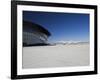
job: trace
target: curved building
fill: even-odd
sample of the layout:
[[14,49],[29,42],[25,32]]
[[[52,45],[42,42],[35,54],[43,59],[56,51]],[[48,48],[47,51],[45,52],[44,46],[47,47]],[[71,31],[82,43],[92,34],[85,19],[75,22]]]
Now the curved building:
[[47,40],[50,35],[51,35],[50,32],[41,26],[35,23],[27,21],[23,21],[23,46],[36,45],[43,45],[47,44]]

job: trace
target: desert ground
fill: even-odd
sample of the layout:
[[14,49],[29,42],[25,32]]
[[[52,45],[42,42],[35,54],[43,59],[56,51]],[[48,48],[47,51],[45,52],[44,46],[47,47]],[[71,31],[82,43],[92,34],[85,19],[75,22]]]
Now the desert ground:
[[25,68],[43,68],[58,67],[63,67],[78,66],[85,66],[89,65],[89,43],[83,43],[85,44],[78,43],[76,44],[67,44],[63,45],[59,44],[60,45],[44,46],[35,46],[27,47],[23,47],[22,62],[22,67]]

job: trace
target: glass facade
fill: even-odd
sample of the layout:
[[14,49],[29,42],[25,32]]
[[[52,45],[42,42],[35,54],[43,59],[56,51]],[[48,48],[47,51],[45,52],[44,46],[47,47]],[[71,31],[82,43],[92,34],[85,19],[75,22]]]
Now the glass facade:
[[23,44],[26,45],[30,45],[43,44],[47,44],[47,40],[49,35],[48,36],[49,32],[48,31],[39,25],[37,25],[33,23],[28,22],[24,22],[23,29]]
[[44,37],[42,33],[41,32],[42,36],[41,37],[40,33],[35,34],[37,33],[35,33],[23,32],[23,42],[27,44],[28,45],[33,44],[46,43],[47,39],[45,36]]

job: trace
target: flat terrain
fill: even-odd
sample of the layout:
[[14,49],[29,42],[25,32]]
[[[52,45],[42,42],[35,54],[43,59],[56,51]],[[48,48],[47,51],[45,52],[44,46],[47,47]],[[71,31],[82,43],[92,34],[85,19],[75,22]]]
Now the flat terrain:
[[22,60],[23,58],[22,62],[23,68],[40,68],[55,67],[59,67],[74,66],[84,66],[89,65],[89,44],[87,43],[83,44],[70,44],[62,45],[46,46],[39,46],[27,47],[23,47],[23,53],[22,57],[23,55]]

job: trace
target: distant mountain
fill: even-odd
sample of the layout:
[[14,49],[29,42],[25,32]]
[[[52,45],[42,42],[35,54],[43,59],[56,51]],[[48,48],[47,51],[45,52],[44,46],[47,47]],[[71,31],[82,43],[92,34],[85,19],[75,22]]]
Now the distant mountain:
[[53,45],[64,44],[62,45],[69,44],[83,44],[88,43],[90,42],[80,41],[55,41],[57,42],[49,43],[49,44]]

